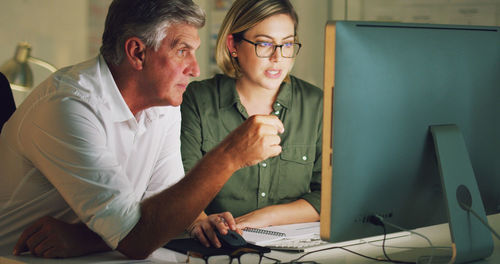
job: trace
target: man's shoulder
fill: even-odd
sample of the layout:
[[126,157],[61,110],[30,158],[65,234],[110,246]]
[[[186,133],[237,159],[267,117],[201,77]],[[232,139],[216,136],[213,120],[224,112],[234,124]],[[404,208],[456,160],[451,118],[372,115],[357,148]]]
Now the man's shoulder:
[[106,106],[118,100],[111,100],[109,89],[109,81],[103,80],[106,78],[113,78],[103,76],[102,71],[100,67],[98,57],[81,63],[62,68],[53,74],[36,88],[31,93],[22,103],[31,106],[29,111],[39,111],[40,108],[51,109],[54,111],[64,111],[66,113],[70,113],[79,109],[85,109],[97,115],[102,115],[105,113],[113,111],[118,107]]
[[102,86],[100,80],[101,80],[98,63],[96,59],[91,59],[78,64],[65,67],[60,69],[52,75],[37,88],[37,90],[41,90],[46,92],[61,94],[61,93],[70,94],[78,98],[86,99],[95,93],[94,90]]
[[64,67],[59,70],[53,74],[53,78],[57,80],[66,81],[70,81],[78,85],[78,81],[85,81],[88,79],[95,79],[99,71],[99,61],[97,57],[76,64]]

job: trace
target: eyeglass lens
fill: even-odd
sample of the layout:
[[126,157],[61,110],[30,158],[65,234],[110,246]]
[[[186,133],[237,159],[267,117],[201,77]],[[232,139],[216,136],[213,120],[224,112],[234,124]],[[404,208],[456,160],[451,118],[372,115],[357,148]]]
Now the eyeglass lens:
[[265,42],[261,43],[256,43],[255,48],[258,57],[269,57],[273,55],[275,51],[278,47],[280,48],[282,57],[291,58],[295,57],[297,54],[299,50],[299,44],[295,43],[285,43],[281,45],[277,45],[270,43]]
[[237,257],[233,257],[226,255],[221,255],[211,256],[205,259],[194,256],[188,256],[187,263],[196,264],[259,264],[261,261],[261,256],[256,253],[246,253]]

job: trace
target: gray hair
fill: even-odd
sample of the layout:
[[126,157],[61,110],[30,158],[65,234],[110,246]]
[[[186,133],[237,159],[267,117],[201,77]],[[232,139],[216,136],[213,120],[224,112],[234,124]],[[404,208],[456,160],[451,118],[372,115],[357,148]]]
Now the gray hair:
[[107,14],[100,52],[107,62],[116,65],[120,64],[125,55],[123,46],[126,40],[131,37],[137,37],[144,42],[147,47],[153,47],[156,51],[160,46],[162,41],[166,35],[166,29],[173,24],[188,24],[198,28],[204,27],[205,21],[205,13],[201,8],[190,0],[113,0],[110,6]]

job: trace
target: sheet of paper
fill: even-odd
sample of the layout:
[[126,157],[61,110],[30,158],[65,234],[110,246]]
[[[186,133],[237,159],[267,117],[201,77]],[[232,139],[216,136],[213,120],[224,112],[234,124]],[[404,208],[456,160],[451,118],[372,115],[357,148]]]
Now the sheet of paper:
[[292,238],[301,238],[314,237],[314,235],[319,235],[320,231],[320,222],[309,222],[307,223],[302,223],[285,225],[265,227],[266,228],[259,228],[260,230],[274,232],[283,233],[285,236],[269,235],[271,234],[252,232],[243,230],[243,238],[248,242],[253,244],[260,245],[273,241],[279,240],[285,238],[289,239]]

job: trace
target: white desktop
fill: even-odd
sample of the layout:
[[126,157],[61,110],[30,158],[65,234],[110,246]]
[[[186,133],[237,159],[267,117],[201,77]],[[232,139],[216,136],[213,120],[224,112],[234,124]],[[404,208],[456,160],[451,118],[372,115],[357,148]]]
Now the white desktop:
[[[422,256],[427,256],[431,254],[435,256],[433,263],[447,263],[437,256],[449,256],[451,248],[451,242],[449,228],[448,224],[441,224],[413,230],[424,235],[430,239],[434,247],[439,247],[439,249],[431,250],[427,242],[419,236],[413,235],[390,239],[386,241],[386,249],[387,253],[392,259],[417,262],[419,259],[423,260]],[[95,254],[83,257],[63,259],[45,259],[32,256],[28,254],[20,256],[13,256],[8,254],[0,257],[0,264],[8,264],[32,263],[36,264],[57,263],[97,263],[108,264],[131,263],[186,263],[186,255],[175,252],[164,248],[160,248],[153,253],[147,260],[130,260],[117,251]],[[377,261],[367,259],[339,249],[332,249],[319,252],[313,253],[300,260],[305,261],[315,261],[318,263],[377,263]],[[375,258],[383,258],[383,254],[381,246],[381,242],[375,242],[346,247],[350,250]],[[266,255],[284,262],[288,262],[305,254],[306,253],[292,253],[274,250]],[[493,238],[494,242],[494,252],[490,257],[471,263],[500,263],[500,240]],[[500,214],[497,214],[488,216],[488,220],[491,226],[496,230],[500,230]],[[261,263],[274,263],[264,258]],[[428,263],[424,261],[419,262],[420,263]]]

